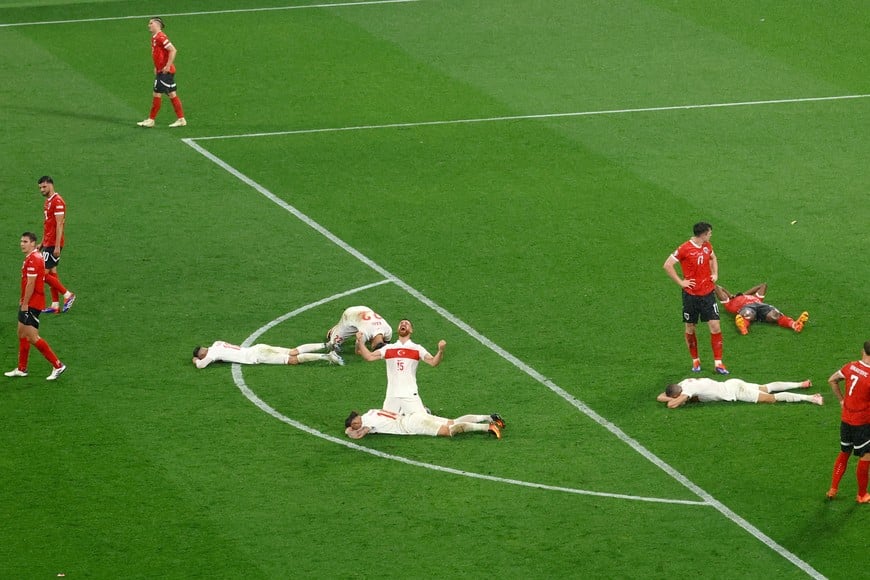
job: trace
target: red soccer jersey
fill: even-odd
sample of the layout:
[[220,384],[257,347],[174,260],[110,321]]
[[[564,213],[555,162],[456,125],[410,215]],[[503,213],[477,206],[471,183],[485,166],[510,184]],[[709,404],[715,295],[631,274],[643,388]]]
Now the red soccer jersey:
[[34,290],[28,302],[29,307],[41,310],[45,308],[45,296],[44,292],[45,278],[45,264],[42,255],[38,250],[35,250],[27,255],[23,263],[22,270],[21,295],[20,300],[23,300],[28,279],[33,279],[35,282]]
[[740,294],[723,303],[725,310],[736,315],[745,304],[761,303],[763,299],[755,295],[746,295]]
[[693,279],[695,283],[694,287],[684,289],[689,295],[702,296],[712,293],[715,286],[711,276],[710,260],[714,253],[712,246],[709,242],[705,242],[700,246],[695,245],[690,239],[677,248],[673,255],[679,262],[682,270],[684,279]]
[[[56,216],[65,216],[66,209],[64,200],[58,193],[55,193],[44,202],[44,230],[42,244],[43,247],[54,247],[58,245],[56,240],[57,226]],[[59,241],[59,246],[62,248],[65,242],[65,234]]]
[[[163,31],[161,31],[152,37],[152,57],[155,68],[159,73],[168,62],[170,41]],[[169,72],[174,74],[176,71],[174,63],[170,68]]]
[[840,369],[840,373],[845,377],[845,394],[842,412],[842,421],[853,426],[870,424],[870,366],[861,361],[855,361],[846,364]]

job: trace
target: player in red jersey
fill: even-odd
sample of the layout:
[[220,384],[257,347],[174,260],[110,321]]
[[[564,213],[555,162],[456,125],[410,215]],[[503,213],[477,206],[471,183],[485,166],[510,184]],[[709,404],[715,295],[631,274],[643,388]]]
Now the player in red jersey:
[[800,333],[809,317],[808,312],[804,311],[796,320],[785,315],[775,307],[764,302],[768,284],[764,283],[755,286],[742,293],[733,294],[720,285],[716,285],[714,291],[716,296],[728,312],[735,314],[735,324],[742,335],[748,334],[751,323],[755,321],[773,323],[785,328],[792,328],[795,332]]
[[173,127],[181,127],[187,124],[180,99],[177,95],[177,87],[174,77],[176,70],[174,63],[177,50],[163,31],[164,23],[162,19],[158,17],[149,19],[148,28],[152,35],[151,44],[155,75],[153,90],[152,105],[149,117],[136,124],[143,127],[154,127],[156,118],[162,103],[162,94],[166,94],[170,99],[178,119],[168,126]]
[[[861,360],[850,362],[831,375],[828,381],[842,408],[840,435],[841,449],[834,466],[831,487],[826,495],[829,500],[836,496],[841,479],[846,469],[851,453],[859,457],[856,473],[858,486],[857,503],[870,503],[870,496],[867,492],[870,467],[870,341],[863,343],[863,350]],[[844,383],[846,390],[844,395],[839,384]]]
[[[683,320],[685,324],[685,339],[693,360],[692,372],[701,372],[701,363],[698,353],[696,327],[698,320],[707,322],[710,329],[715,371],[720,374],[730,374],[722,362],[722,339],[718,307],[714,295],[714,287],[718,277],[718,263],[710,241],[712,234],[712,226],[704,221],[693,225],[693,237],[678,247],[667,259],[663,266],[668,276],[682,288],[683,312]],[[679,263],[683,274],[681,278],[674,266]]]
[[[71,308],[76,298],[75,294],[68,290],[60,281],[57,269],[65,242],[65,231],[66,205],[64,200],[54,189],[53,179],[46,175],[39,178],[38,183],[41,194],[46,198],[44,204],[44,230],[41,248],[46,270],[45,283],[49,285],[52,299],[51,305],[42,312],[53,313],[66,312]],[[65,298],[62,308],[59,301],[60,294]]]
[[21,235],[20,246],[25,258],[22,268],[21,295],[18,320],[19,354],[17,368],[3,374],[8,377],[26,377],[30,346],[34,345],[53,366],[53,370],[46,380],[55,380],[66,370],[66,366],[58,359],[47,342],[38,335],[39,315],[45,306],[44,286],[45,282],[45,262],[37,247],[37,236],[31,232],[25,232]]

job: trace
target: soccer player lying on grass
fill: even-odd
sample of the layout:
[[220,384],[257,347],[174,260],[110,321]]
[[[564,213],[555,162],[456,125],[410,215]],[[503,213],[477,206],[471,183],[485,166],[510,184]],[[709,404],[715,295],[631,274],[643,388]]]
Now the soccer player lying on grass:
[[501,430],[506,424],[498,414],[484,415],[464,415],[453,420],[424,413],[418,412],[407,415],[402,415],[381,409],[371,409],[362,415],[353,410],[345,421],[345,433],[352,439],[360,439],[369,434],[420,435],[450,437],[465,432],[488,432],[501,440]]
[[752,403],[807,402],[819,405],[823,404],[822,394],[803,395],[781,391],[800,388],[805,389],[812,386],[811,381],[795,382],[773,382],[763,385],[748,382],[738,379],[730,379],[720,382],[707,378],[689,378],[674,384],[669,384],[664,392],[658,395],[657,400],[667,404],[668,408],[677,408],[689,402],[739,401]]
[[735,324],[742,335],[748,334],[751,323],[755,321],[773,323],[785,328],[790,328],[799,334],[803,329],[804,324],[810,316],[805,310],[796,320],[784,315],[775,307],[764,302],[768,284],[764,283],[755,286],[742,293],[732,294],[719,284],[714,289],[716,296],[729,313],[735,314]]
[[214,362],[225,362],[243,364],[258,364],[293,365],[316,361],[327,361],[331,364],[343,365],[344,361],[337,353],[333,352],[323,354],[315,352],[326,349],[325,343],[318,343],[304,344],[292,349],[278,347],[262,344],[257,344],[250,347],[242,347],[222,341],[216,341],[209,347],[196,346],[193,351],[193,357],[192,362],[201,369]]

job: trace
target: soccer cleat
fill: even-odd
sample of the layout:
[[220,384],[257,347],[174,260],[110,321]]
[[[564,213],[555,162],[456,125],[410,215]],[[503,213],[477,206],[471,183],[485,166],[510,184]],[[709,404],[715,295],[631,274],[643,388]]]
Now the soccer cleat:
[[870,493],[866,493],[863,495],[858,495],[856,498],[857,503],[863,503],[861,504],[870,503]]
[[64,299],[64,303],[62,308],[62,312],[67,312],[73,305],[76,299],[76,295],[72,292],[69,297]]
[[749,322],[745,318],[738,314],[735,318],[735,323],[741,335],[747,335],[749,331]]
[[838,490],[839,489],[831,487],[826,493],[826,499],[830,500],[835,498],[838,492]]
[[12,370],[4,373],[5,376],[10,377],[24,377],[28,376],[28,374],[26,370],[21,370],[17,368],[16,368]]
[[505,427],[505,423],[503,419],[499,414],[495,413],[490,415],[492,423],[492,424],[496,425],[499,429],[501,429]]
[[329,352],[327,355],[328,361],[329,359],[330,364],[334,364],[342,367],[345,363],[342,357],[335,352]]
[[169,127],[173,128],[186,126],[187,124],[186,120],[184,117],[180,117],[182,118],[179,118],[174,122],[169,125]]
[[342,340],[339,336],[334,338],[325,343],[326,349],[333,352],[340,353],[342,350],[341,346]]
[[154,119],[148,118],[144,120],[137,123],[137,126],[143,127],[150,128],[155,126],[155,122]]
[[729,375],[730,373],[724,365],[716,365],[715,368],[715,372],[722,375]]
[[55,380],[65,371],[67,367],[61,363],[61,367],[53,369],[52,373],[45,379],[51,382]]
[[693,365],[691,371],[695,373],[698,373],[702,371],[701,363],[700,359],[693,359]]
[[792,327],[795,332],[800,333],[803,329],[805,322],[808,320],[809,316],[808,312],[804,311],[793,323]]
[[[488,432],[495,436],[498,440],[502,438],[501,432],[499,428],[495,423],[491,423],[488,427]],[[866,496],[870,498],[870,495]]]
[[821,393],[817,393],[811,396],[811,402],[814,404],[822,406],[824,403],[823,397]]
[[60,308],[53,305],[42,310],[42,313],[52,313],[56,314],[61,312]]

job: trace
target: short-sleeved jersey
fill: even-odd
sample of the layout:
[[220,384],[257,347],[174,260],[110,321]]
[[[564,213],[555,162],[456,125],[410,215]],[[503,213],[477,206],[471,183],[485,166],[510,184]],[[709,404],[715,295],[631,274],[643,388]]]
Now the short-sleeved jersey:
[[747,304],[759,303],[763,303],[763,298],[754,294],[750,295],[739,294],[723,302],[722,303],[726,310],[731,313],[736,314]]
[[432,355],[423,347],[410,340],[404,343],[400,341],[384,346],[378,351],[386,361],[387,375],[387,381],[386,398],[397,397],[410,397],[416,395],[418,390],[416,374],[420,360]]
[[[152,57],[155,69],[158,71],[162,70],[168,61],[169,55],[169,48],[172,44],[164,32],[161,31],[152,36],[151,46],[152,44]],[[174,63],[170,68],[169,72],[174,74],[176,70]]]
[[684,279],[691,279],[695,281],[694,287],[683,289],[690,295],[703,296],[713,292],[715,284],[712,280],[710,261],[714,254],[712,246],[708,241],[698,246],[690,239],[678,247],[673,253],[673,257],[679,261]]
[[41,310],[45,308],[45,296],[44,292],[45,278],[45,263],[41,253],[35,250],[27,255],[23,263],[22,268],[21,295],[20,300],[23,300],[27,283],[29,279],[35,280],[34,290],[28,302],[28,307]]
[[870,366],[862,361],[854,361],[843,366],[839,372],[845,379],[845,394],[842,412],[842,421],[854,426],[870,424]]
[[382,409],[371,409],[362,415],[361,414],[362,427],[368,427],[371,433],[376,433],[400,435],[411,435],[403,426],[400,420],[401,415]]
[[386,343],[392,339],[392,328],[381,316],[366,306],[355,306],[346,309],[337,325],[330,329],[329,334],[330,338],[339,337],[343,340],[354,335],[359,331],[363,333],[365,341],[369,341],[378,334],[382,334]]
[[57,218],[66,214],[65,200],[56,192],[44,201],[44,228],[42,244],[43,247],[54,247],[58,246],[63,247],[65,242],[65,230],[63,235],[60,240],[56,240],[57,228]]
[[243,364],[257,364],[258,360],[256,349],[242,347],[222,341],[216,341],[208,348],[208,352],[205,358],[196,360],[195,363],[198,368],[204,368],[214,362],[227,362]]

